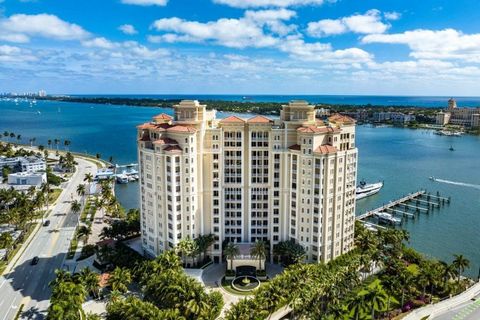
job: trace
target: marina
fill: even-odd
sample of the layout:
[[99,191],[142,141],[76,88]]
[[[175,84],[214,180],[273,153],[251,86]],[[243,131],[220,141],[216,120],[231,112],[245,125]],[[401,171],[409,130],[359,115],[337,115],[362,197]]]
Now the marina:
[[138,181],[139,178],[138,173],[138,164],[134,163],[126,165],[118,165],[112,166],[108,168],[100,168],[95,175],[94,180],[96,181],[110,179],[115,179],[117,183],[122,184],[126,184],[132,182]]
[[439,209],[443,206],[450,203],[450,197],[442,197],[437,191],[436,195],[429,193],[425,190],[420,190],[409,194],[397,200],[392,201],[378,208],[366,212],[366,213],[356,216],[357,220],[367,223],[367,220],[376,219],[378,223],[390,225],[401,225],[403,222],[403,218],[408,218],[415,219],[419,213],[423,213],[428,214],[435,209]]

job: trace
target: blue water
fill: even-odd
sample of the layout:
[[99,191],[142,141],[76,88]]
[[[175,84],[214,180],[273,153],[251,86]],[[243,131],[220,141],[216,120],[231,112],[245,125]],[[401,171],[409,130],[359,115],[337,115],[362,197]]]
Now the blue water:
[[[185,99],[208,100],[238,101],[257,102],[278,102],[285,103],[294,100],[305,100],[313,103],[357,105],[364,105],[401,106],[413,106],[437,108],[443,108],[447,106],[447,100],[452,97],[443,96],[365,96],[361,95],[357,96],[353,95],[101,95],[101,97],[147,98],[158,99]],[[455,97],[458,106],[469,107],[475,107],[480,106],[480,97]],[[82,96],[94,97],[98,95],[75,95]]]
[[[459,138],[434,135],[432,131],[394,128],[387,127],[377,128],[366,126],[357,126],[357,145],[359,149],[359,163],[358,178],[373,181],[384,180],[385,186],[379,194],[358,202],[357,212],[361,213],[421,188],[434,192],[438,191],[443,195],[452,197],[451,204],[430,215],[422,214],[418,220],[408,222],[403,226],[411,233],[411,243],[415,248],[428,255],[450,261],[453,253],[462,253],[473,262],[468,274],[476,277],[480,263],[480,136],[464,136]],[[28,143],[29,138],[36,137],[38,144],[46,145],[48,139],[72,140],[70,150],[94,154],[99,153],[106,159],[113,155],[114,161],[122,164],[136,162],[136,125],[150,120],[153,115],[163,112],[172,114],[172,109],[131,107],[40,101],[31,108],[28,103],[20,102],[17,106],[13,102],[0,101],[0,132],[11,131],[22,135],[24,143]],[[138,206],[138,184],[117,185],[116,193],[123,205],[129,208]],[[431,182],[427,177],[434,176],[452,183]],[[219,113],[219,117],[225,117],[227,113]],[[452,144],[456,151],[448,151]]]

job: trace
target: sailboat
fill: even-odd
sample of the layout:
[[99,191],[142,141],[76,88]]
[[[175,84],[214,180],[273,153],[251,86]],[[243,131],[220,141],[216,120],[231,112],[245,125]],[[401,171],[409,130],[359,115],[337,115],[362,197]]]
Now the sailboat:
[[449,149],[451,151],[455,151],[455,150],[452,145],[451,145]]

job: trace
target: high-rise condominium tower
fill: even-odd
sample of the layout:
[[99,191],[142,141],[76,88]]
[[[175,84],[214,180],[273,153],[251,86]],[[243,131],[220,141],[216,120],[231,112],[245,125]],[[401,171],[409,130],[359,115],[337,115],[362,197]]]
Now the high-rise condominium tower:
[[340,115],[333,115],[324,120],[316,119],[314,107],[303,101],[294,101],[283,107],[279,119],[272,119],[262,116],[255,116],[248,119],[232,116],[222,119],[215,119],[215,111],[207,111],[205,106],[196,101],[186,100],[174,106],[174,118],[164,114],[154,117],[152,122],[138,126],[138,154],[141,177],[141,222],[143,247],[146,253],[154,256],[172,248],[184,237],[195,238],[202,234],[214,234],[216,241],[209,253],[217,262],[222,258],[222,246],[228,241],[240,243],[252,243],[258,240],[265,240],[272,250],[274,244],[291,239],[305,247],[308,261],[328,261],[352,249],[354,232],[357,155],[355,144],[355,123],[351,118]]

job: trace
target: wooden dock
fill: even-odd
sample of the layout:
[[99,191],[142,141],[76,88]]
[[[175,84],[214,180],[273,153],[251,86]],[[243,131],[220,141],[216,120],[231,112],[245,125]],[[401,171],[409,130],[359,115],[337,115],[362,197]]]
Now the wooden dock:
[[371,217],[378,213],[386,210],[387,209],[391,209],[396,206],[404,203],[405,202],[416,199],[417,197],[421,196],[427,192],[425,190],[421,190],[414,193],[409,194],[397,200],[390,202],[386,204],[381,207],[374,209],[356,217],[357,220],[363,220],[367,218]]
[[[434,209],[438,209],[445,204],[450,204],[450,197],[441,197],[437,191],[436,195],[429,193],[425,190],[421,190],[409,194],[397,200],[388,203],[378,208],[369,211],[356,217],[356,219],[366,224],[369,218],[376,216],[380,213],[387,213],[391,215],[401,215],[401,222],[403,222],[404,218],[409,218],[414,219],[421,213],[426,213],[433,212]],[[393,225],[396,221],[390,221]],[[368,223],[377,226],[369,221]]]

